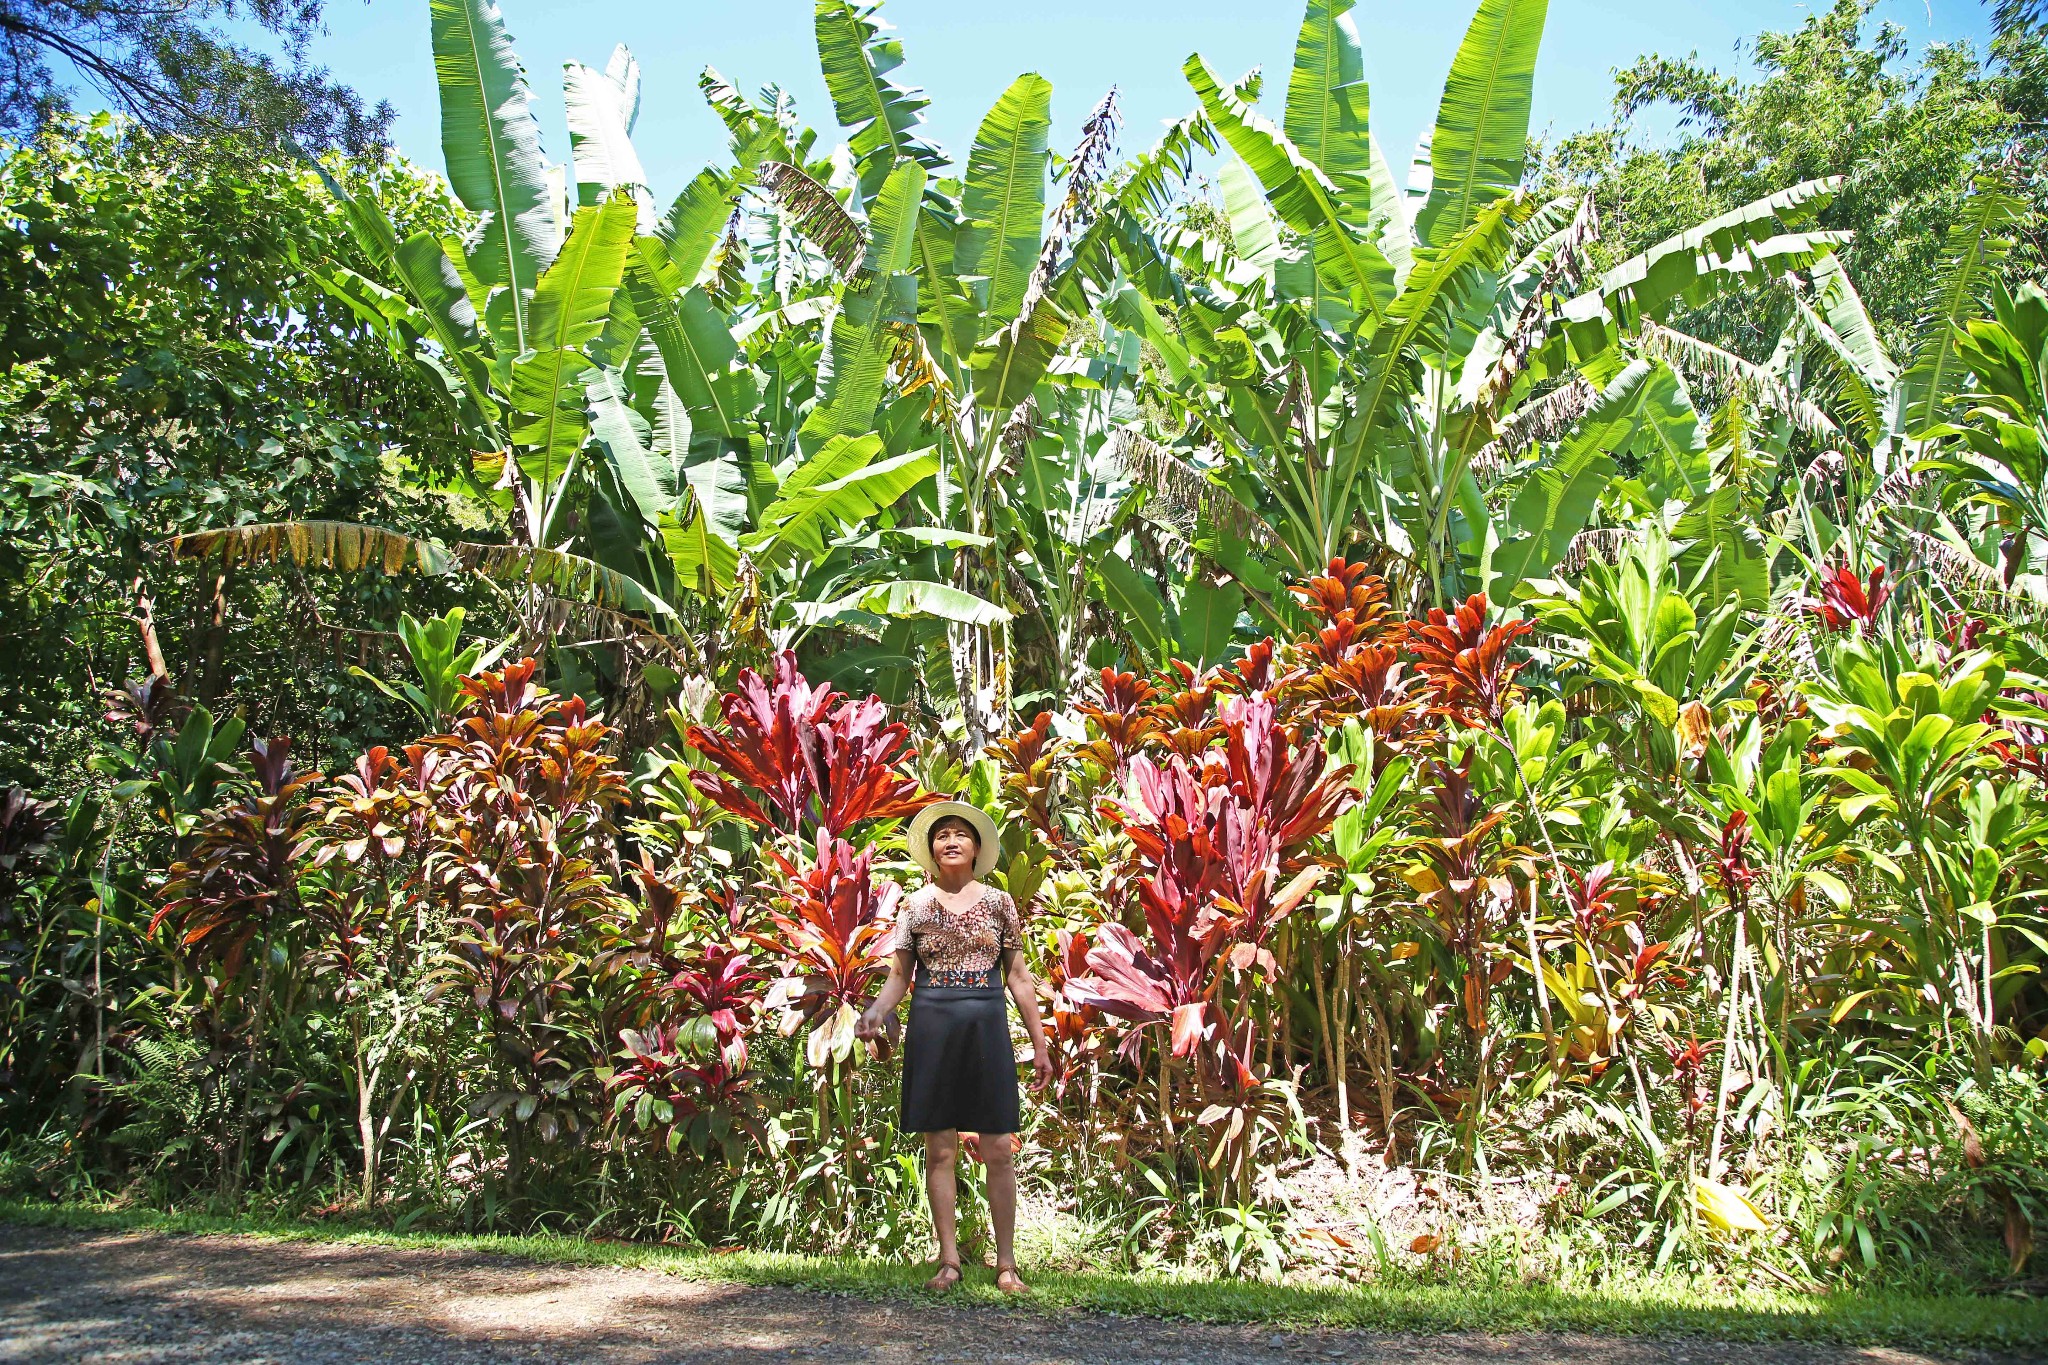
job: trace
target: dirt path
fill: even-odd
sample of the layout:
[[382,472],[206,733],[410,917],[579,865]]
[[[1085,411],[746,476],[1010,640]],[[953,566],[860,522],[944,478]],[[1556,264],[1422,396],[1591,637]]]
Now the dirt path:
[[1618,1340],[1584,1336],[1426,1337],[1208,1326],[1104,1315],[1051,1316],[992,1308],[874,1302],[810,1292],[703,1284],[655,1271],[564,1267],[443,1251],[273,1242],[239,1237],[180,1238],[150,1233],[89,1233],[0,1225],[0,1362],[214,1363],[300,1365],[349,1361],[509,1362],[844,1362],[862,1365],[1053,1365],[1203,1362],[1401,1362],[1405,1365],[1468,1365],[1560,1361],[1581,1365],[1674,1365],[1730,1361],[1740,1365],[1906,1365],[1931,1358],[1908,1352],[1794,1345]]

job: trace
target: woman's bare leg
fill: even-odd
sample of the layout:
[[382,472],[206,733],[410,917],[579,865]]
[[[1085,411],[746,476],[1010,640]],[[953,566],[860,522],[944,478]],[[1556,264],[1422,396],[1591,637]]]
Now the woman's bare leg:
[[960,1258],[956,1240],[956,1177],[958,1146],[958,1132],[949,1131],[926,1133],[926,1181],[941,1269],[928,1284],[929,1288],[943,1288],[958,1282]]
[[1016,1217],[1017,1189],[1014,1155],[1017,1141],[1014,1135],[983,1135],[980,1140],[982,1158],[987,1170],[987,1191],[993,1231],[996,1243],[999,1287],[1013,1291],[1024,1288],[1021,1278],[1016,1275],[1013,1239]]

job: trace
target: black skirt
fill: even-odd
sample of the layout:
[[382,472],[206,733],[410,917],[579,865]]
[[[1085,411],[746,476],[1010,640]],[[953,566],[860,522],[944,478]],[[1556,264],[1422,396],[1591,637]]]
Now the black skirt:
[[1015,1055],[1010,1036],[1005,995],[1000,985],[961,988],[929,986],[920,964],[905,1037],[899,1123],[903,1131],[924,1133],[953,1130],[984,1134],[1009,1134],[1019,1131],[1020,1100]]

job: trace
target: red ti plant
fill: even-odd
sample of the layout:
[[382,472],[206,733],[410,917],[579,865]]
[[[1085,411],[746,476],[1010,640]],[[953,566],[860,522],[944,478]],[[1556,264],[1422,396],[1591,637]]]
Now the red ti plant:
[[319,774],[296,774],[289,763],[290,740],[279,737],[253,742],[250,758],[253,787],[205,819],[190,857],[173,865],[163,892],[163,904],[150,923],[151,933],[167,921],[175,927],[181,949],[222,963],[224,977],[238,976],[253,939],[258,952],[257,990],[244,1069],[244,1116],[228,1178],[238,1190],[259,1077],[264,1069],[267,1019],[272,981],[271,944],[282,923],[299,911],[297,847],[314,815],[298,796]]
[[1609,930],[1623,918],[1625,911],[1616,900],[1617,892],[1623,889],[1612,862],[1603,862],[1583,875],[1575,869],[1566,869],[1566,901],[1579,942],[1589,950],[1607,936]]
[[[1340,558],[1331,559],[1324,574],[1290,587],[1289,592],[1327,627],[1342,626],[1341,640],[1367,642],[1382,637],[1397,626],[1383,579],[1370,573],[1364,565],[1349,564]],[[1332,642],[1330,637],[1321,637],[1308,648],[1322,647],[1326,654]]]
[[1395,729],[1406,710],[1396,693],[1400,665],[1397,647],[1401,630],[1387,602],[1384,582],[1361,567],[1333,558],[1326,573],[1289,589],[1322,623],[1316,634],[1289,647],[1286,653],[1292,670],[1280,689],[1287,699],[1305,701],[1311,717],[1386,714],[1367,722],[1373,729]]
[[784,1032],[792,1032],[803,1022],[817,1025],[807,1043],[807,1058],[814,1067],[845,1061],[854,1049],[854,1025],[861,1005],[889,968],[883,944],[893,925],[900,886],[871,876],[871,851],[856,851],[852,843],[821,834],[812,860],[800,865],[771,849],[780,873],[779,883],[768,888],[775,897],[769,910],[776,933],[750,937],[781,959],[789,973],[770,997],[784,1007]]
[[[309,899],[309,909],[324,931],[318,951],[325,971],[338,972],[346,982],[359,982],[376,970],[372,933],[393,918],[393,898],[400,893],[401,863],[432,810],[433,794],[410,787],[407,765],[386,746],[373,746],[311,804],[317,820],[296,851],[321,878],[323,895]],[[391,923],[393,938],[383,964],[385,970],[400,971],[401,925]]]
[[499,1087],[473,1102],[477,1112],[505,1122],[515,1182],[524,1176],[527,1131],[544,1143],[582,1128],[587,1120],[570,1089],[584,1059],[561,1012],[564,1003],[578,998],[580,952],[594,931],[623,909],[597,861],[614,832],[610,817],[628,793],[607,746],[612,730],[590,716],[582,698],[557,696],[534,683],[535,662],[526,659],[462,682],[465,704],[454,732],[429,741],[438,754],[439,818],[434,823],[422,872],[455,917],[454,963],[489,1034],[498,1065]]
[[[674,1005],[673,992],[680,989],[710,962],[719,964],[711,974],[723,978],[727,961],[738,962],[737,971],[747,963],[743,952],[722,938],[729,931],[737,934],[740,924],[725,897],[710,895],[681,876],[663,874],[650,850],[642,849],[640,862],[630,874],[641,890],[637,936],[626,943],[618,954],[635,973],[633,1022],[644,1025]],[[742,1023],[752,1021],[751,1004],[737,1016]],[[705,993],[692,989],[688,998],[703,1001]]]
[[155,674],[147,677],[130,679],[124,686],[107,690],[105,720],[112,725],[130,727],[138,747],[146,750],[159,734],[173,733],[189,706],[165,675]]
[[[1134,844],[1146,939],[1114,920],[1097,929],[1085,955],[1086,974],[1069,976],[1062,992],[1072,1003],[1135,1024],[1119,1051],[1132,1063],[1150,1025],[1166,1026],[1159,1051],[1158,1108],[1169,1144],[1189,1120],[1218,1129],[1208,1163],[1228,1170],[1236,1198],[1249,1200],[1256,1151],[1278,1097],[1254,1065],[1258,1043],[1255,1005],[1277,972],[1266,943],[1273,930],[1310,892],[1325,870],[1308,857],[1308,847],[1356,797],[1348,768],[1332,771],[1319,737],[1280,725],[1270,696],[1257,692],[1226,701],[1219,716],[1223,744],[1196,757],[1175,753],[1161,765],[1142,755],[1129,764],[1135,800],[1104,807]],[[1175,1086],[1170,1058],[1190,1065],[1193,1087]],[[1189,1113],[1188,1099],[1200,1102],[1199,1114]]]
[[[2000,725],[2005,736],[1991,741],[1989,748],[2012,773],[2029,773],[2039,782],[2048,787],[2048,726],[2018,719],[2012,716],[1998,716],[1996,723]],[[2007,693],[2037,708],[2048,709],[2048,695],[2031,692]]]
[[[1168,960],[1162,961],[1148,953],[1144,942],[1122,924],[1112,921],[1097,927],[1082,960],[1087,972],[1070,976],[1063,994],[1077,1006],[1137,1024],[1171,1023],[1169,1044],[1175,1058],[1191,1055],[1209,1031],[1204,993],[1206,963],[1192,934],[1174,933],[1167,946]],[[1134,1060],[1143,1035],[1135,1030],[1127,1036],[1120,1050],[1127,1059]],[[1176,973],[1171,964],[1177,960],[1183,969]]]
[[1222,715],[1225,739],[1221,752],[1228,791],[1242,808],[1255,813],[1274,846],[1274,876],[1292,875],[1304,867],[1307,843],[1324,832],[1359,796],[1348,782],[1350,768],[1333,769],[1318,736],[1280,724],[1273,701],[1263,695],[1226,704]]
[[664,1131],[671,1153],[687,1138],[701,1155],[710,1140],[725,1141],[735,1129],[759,1137],[746,1077],[749,1064],[747,1033],[754,1024],[763,978],[739,945],[701,936],[704,928],[729,928],[728,920],[700,920],[691,912],[713,904],[696,889],[659,873],[646,852],[634,874],[642,889],[639,936],[622,956],[636,974],[625,1014],[631,1025],[615,1029],[622,1045],[617,1066],[597,1068],[597,1076],[614,1091],[614,1113],[624,1116],[630,1107],[635,1128]]
[[1053,800],[1059,778],[1056,763],[1058,751],[1051,738],[1052,713],[1044,711],[1027,727],[1010,737],[995,741],[989,750],[1001,769],[1003,788],[1013,797],[1013,808],[1056,848],[1067,842],[1054,817]]
[[[693,771],[692,780],[713,803],[780,837],[768,850],[770,876],[762,885],[773,931],[748,935],[783,971],[762,1002],[779,1009],[785,1034],[810,1023],[805,1056],[816,1075],[816,1136],[850,1135],[851,1073],[859,1008],[888,968],[882,948],[901,888],[873,876],[872,855],[854,842],[853,830],[870,821],[908,816],[935,799],[899,768],[911,756],[904,725],[888,722],[886,706],[875,697],[843,702],[826,688],[812,688],[799,672],[793,654],[783,653],[774,662],[772,679],[743,671],[739,690],[722,698],[723,731],[693,725],[685,736],[719,771]],[[860,1150],[850,1139],[832,1162],[854,1164]]]
[[1080,747],[1079,754],[1103,771],[1121,780],[1131,758],[1160,733],[1161,726],[1152,706],[1160,690],[1139,676],[1105,667],[1101,673],[1102,702],[1099,706],[1083,703],[1078,708],[1099,737]]
[[1683,1048],[1668,1040],[1663,1046],[1685,1098],[1685,1118],[1688,1140],[1694,1139],[1697,1115],[1706,1107],[1704,1073],[1712,1052],[1721,1046],[1717,1040],[1703,1044],[1694,1037]]
[[36,868],[55,841],[59,825],[53,814],[57,803],[35,799],[28,790],[17,785],[0,788],[0,927],[7,925],[7,914],[18,888]]
[[1162,767],[1141,756],[1130,764],[1137,803],[1109,805],[1104,812],[1131,837],[1143,875],[1137,890],[1151,941],[1144,944],[1120,924],[1103,925],[1085,958],[1090,974],[1069,981],[1066,994],[1075,1002],[1136,1023],[1169,1023],[1173,1056],[1194,1057],[1212,1039],[1218,1047],[1200,1056],[1203,1081],[1239,1092],[1257,1082],[1237,1019],[1223,999],[1226,965],[1233,978],[1258,965],[1269,978],[1273,962],[1264,945],[1274,926],[1306,896],[1323,870],[1305,857],[1307,847],[1357,797],[1346,769],[1331,771],[1321,744],[1277,724],[1270,699],[1258,694],[1226,703],[1221,718],[1225,743],[1198,764],[1176,754]]
[[750,669],[741,671],[738,689],[722,697],[723,732],[694,724],[686,733],[687,742],[713,762],[719,771],[696,770],[691,779],[717,805],[757,826],[801,838],[814,829],[837,839],[864,820],[910,816],[932,799],[896,769],[910,755],[907,726],[887,720],[887,707],[877,698],[844,700],[827,685],[811,686],[798,670],[793,651],[777,655],[769,679]]
[[1803,600],[1802,608],[1810,614],[1820,617],[1825,629],[1832,633],[1852,628],[1860,630],[1874,623],[1879,612],[1891,595],[1892,588],[1884,582],[1887,572],[1886,565],[1880,564],[1872,568],[1866,580],[1858,576],[1846,562],[1826,570],[1821,577],[1820,598]]
[[1490,605],[1485,594],[1474,594],[1452,614],[1432,607],[1426,622],[1411,625],[1408,644],[1425,685],[1425,699],[1432,714],[1443,715],[1469,727],[1496,729],[1513,700],[1513,678],[1522,665],[1507,654],[1514,641],[1534,629],[1527,621],[1486,625]]
[[378,745],[359,756],[353,770],[335,779],[333,791],[315,802],[327,836],[312,850],[314,867],[323,866],[338,857],[351,864],[397,859],[405,849],[413,801],[400,787],[406,765],[386,746]]
[[[1335,661],[1304,667],[1290,677],[1285,694],[1299,705],[1301,716],[1315,724],[1327,724],[1353,715],[1382,741],[1398,742],[1416,732],[1421,706],[1411,698],[1399,649],[1390,645],[1367,645],[1351,648]],[[1375,749],[1375,767],[1381,767],[1394,756],[1395,748],[1385,745]]]
[[1168,752],[1196,760],[1221,737],[1222,731],[1212,716],[1218,693],[1213,687],[1198,679],[1194,669],[1182,661],[1173,660],[1171,666],[1182,684],[1178,689],[1161,692],[1152,709],[1164,749]]
[[1518,900],[1527,895],[1527,866],[1518,866],[1511,852],[1497,848],[1493,835],[1506,813],[1488,810],[1470,783],[1471,755],[1458,768],[1434,759],[1426,764],[1429,785],[1417,806],[1429,830],[1415,842],[1425,864],[1408,875],[1422,905],[1433,917],[1461,976],[1460,994],[1464,1024],[1474,1040],[1487,1038],[1486,1017],[1491,988],[1506,976],[1507,961],[1494,962],[1496,943]]
[[1270,638],[1250,645],[1239,658],[1214,672],[1211,685],[1222,695],[1247,696],[1256,693],[1274,694],[1279,690],[1283,674],[1276,657],[1276,647]]
[[1231,835],[1246,832],[1242,811],[1225,812],[1228,792],[1202,783],[1200,771],[1179,757],[1162,769],[1140,756],[1131,766],[1139,804],[1134,808],[1108,806],[1104,812],[1131,837],[1146,875],[1137,890],[1151,939],[1151,952],[1122,924],[1101,925],[1085,960],[1090,974],[1070,980],[1067,994],[1078,1003],[1139,1024],[1171,1021],[1171,1046],[1174,1057],[1188,1058],[1213,1030],[1208,1001],[1214,986],[1208,968],[1227,942],[1227,923],[1214,907],[1223,890],[1225,862],[1222,846]]
[[1750,828],[1747,810],[1736,809],[1724,822],[1715,866],[1730,907],[1739,914],[1747,914],[1747,889],[1760,877],[1760,870],[1749,859],[1749,849],[1754,833]]
[[666,1126],[668,1150],[675,1151],[686,1137],[701,1154],[708,1139],[722,1141],[735,1129],[759,1137],[753,1116],[754,1099],[744,1082],[749,1064],[746,1036],[759,1001],[760,976],[746,953],[731,945],[713,942],[668,981],[665,993],[688,1016],[640,1030],[621,1030],[621,1062],[606,1078],[616,1088],[615,1111],[622,1113],[631,1104],[637,1127]]
[[1047,957],[1045,971],[1051,1002],[1044,1014],[1044,1024],[1055,1069],[1053,1084],[1055,1096],[1063,1096],[1092,1063],[1100,1062],[1102,1032],[1098,1010],[1080,1001],[1069,988],[1072,983],[1089,975],[1088,956],[1091,942],[1086,935],[1064,928],[1055,931],[1055,951]]
[[736,1076],[745,1072],[749,1063],[745,1036],[760,1000],[758,986],[765,978],[753,968],[751,958],[735,945],[713,942],[677,971],[668,984],[676,999],[694,1008],[697,1017],[709,1022],[718,1060]]
[[[358,1135],[362,1150],[362,1198],[366,1208],[375,1204],[382,1142],[393,1119],[389,1111],[378,1124],[375,1101],[386,1062],[418,999],[407,983],[421,969],[430,908],[413,874],[437,797],[416,767],[425,762],[429,776],[440,755],[413,744],[400,757],[383,745],[371,748],[311,804],[318,820],[298,846],[308,868],[306,909],[317,934],[310,953],[315,977],[327,978],[341,1007],[350,1042]],[[372,1018],[380,998],[391,1014],[388,1026]]]
[[786,1028],[827,1016],[811,1039],[812,1064],[844,1060],[852,1049],[856,1005],[887,966],[877,950],[890,922],[898,887],[874,880],[870,856],[846,836],[864,821],[909,816],[935,798],[899,769],[909,756],[906,726],[890,721],[880,699],[841,700],[826,687],[812,687],[799,672],[792,652],[775,659],[772,679],[743,670],[739,689],[721,699],[724,732],[692,726],[686,739],[720,769],[693,773],[693,781],[716,803],[756,825],[789,836],[786,848],[769,849],[775,875],[764,885],[777,933],[752,937],[782,959],[787,973],[776,998],[787,1005]]
[[251,937],[269,932],[278,914],[296,908],[297,869],[294,854],[313,813],[297,799],[300,792],[320,777],[317,773],[295,774],[289,760],[290,740],[279,737],[253,742],[250,758],[254,789],[215,812],[204,825],[191,858],[174,865],[163,891],[163,903],[151,922],[151,932],[167,921],[176,926],[180,947],[215,958],[232,972],[238,969]]
[[712,1141],[724,1142],[735,1129],[759,1140],[762,1131],[754,1116],[757,1101],[746,1085],[743,1062],[737,1066],[706,1035],[706,1020],[700,1017],[687,1023],[669,1023],[621,1031],[617,1066],[598,1069],[598,1074],[614,1092],[614,1113],[624,1117],[630,1109],[635,1128],[664,1131],[667,1151],[675,1153],[686,1139],[701,1156]]

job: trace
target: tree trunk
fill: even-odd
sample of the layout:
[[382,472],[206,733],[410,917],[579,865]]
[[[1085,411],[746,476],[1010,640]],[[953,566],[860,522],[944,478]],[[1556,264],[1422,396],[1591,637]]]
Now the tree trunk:
[[148,590],[145,575],[138,572],[130,587],[135,609],[131,618],[139,629],[146,659],[151,676],[168,677],[168,670],[155,623],[152,598]]
[[1376,993],[1361,991],[1364,1016],[1368,1021],[1368,1040],[1372,1045],[1364,1055],[1373,1074],[1380,1104],[1383,1161],[1389,1164],[1395,1159],[1398,1148],[1395,1120],[1396,1109],[1391,1032]]
[[380,1138],[375,1122],[373,1095],[382,1066],[369,1067],[361,1019],[353,1019],[352,1032],[357,1090],[357,1125],[362,1148],[362,1204],[366,1212],[375,1208]]
[[233,583],[233,563],[226,561],[216,575],[210,606],[210,615],[204,638],[197,696],[200,701],[210,706],[225,689],[222,675],[228,631],[228,615],[227,598]]

